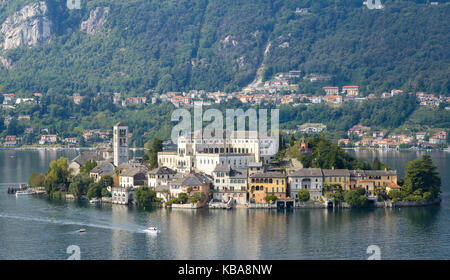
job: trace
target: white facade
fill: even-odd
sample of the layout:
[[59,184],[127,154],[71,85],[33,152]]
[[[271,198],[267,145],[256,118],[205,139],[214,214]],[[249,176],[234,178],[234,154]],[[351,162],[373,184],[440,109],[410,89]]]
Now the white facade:
[[168,187],[170,182],[174,177],[176,173],[176,172],[166,167],[161,167],[159,168],[151,171],[147,173],[147,177],[148,187],[152,189],[155,189],[159,187]]
[[119,123],[114,126],[113,139],[114,160],[114,164],[115,166],[119,166],[120,164],[128,162],[128,126],[127,126],[123,123]]
[[128,188],[122,188],[118,187],[120,188],[112,188],[112,197],[111,202],[114,204],[128,205],[130,203],[134,203],[135,193],[134,189]]
[[291,198],[298,199],[298,192],[302,189],[306,189],[310,194],[310,200],[319,201],[322,195],[323,185],[323,174],[320,168],[306,168],[304,169],[300,169],[288,175],[288,181],[290,193]]
[[222,131],[219,137],[203,137],[190,134],[188,137],[180,136],[177,143],[177,151],[173,152],[162,152],[158,153],[158,161],[161,166],[165,166],[175,170],[181,173],[185,173],[195,169],[199,171],[211,174],[217,164],[229,164],[234,168],[246,167],[249,163],[263,161],[267,163],[272,159],[278,150],[276,143],[278,139],[258,136],[257,132],[234,132],[227,137],[226,132]]
[[199,153],[195,158],[195,163],[196,169],[209,175],[213,175],[212,174],[216,166],[222,164],[226,164],[230,165],[230,167],[234,169],[239,168],[245,168],[250,164],[248,163],[254,162],[254,156],[250,154],[217,154],[203,153]]
[[120,187],[125,188],[135,187],[134,186],[134,177],[132,176],[119,176],[119,183]]
[[227,164],[223,165],[217,165],[216,169],[212,172],[214,191],[213,196],[214,200],[217,200],[223,202],[227,202],[231,199],[233,199],[233,202],[237,204],[247,204],[247,183],[248,179],[246,170],[237,170],[233,169]]

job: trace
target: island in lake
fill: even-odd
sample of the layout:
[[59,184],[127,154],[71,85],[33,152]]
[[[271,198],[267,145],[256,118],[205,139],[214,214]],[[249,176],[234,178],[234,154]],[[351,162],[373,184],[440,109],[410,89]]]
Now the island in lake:
[[129,158],[128,138],[129,130],[125,123],[120,122],[114,126],[113,145],[92,151],[83,152],[72,160],[62,157],[52,162],[46,174],[34,173],[29,178],[29,188],[45,192],[52,199],[88,199],[93,203],[133,204],[146,209],[157,207],[188,208],[194,209],[203,207],[229,209],[236,207],[259,208],[316,208],[339,207],[345,208],[374,207],[421,206],[439,204],[441,180],[429,154],[408,163],[404,179],[398,178],[397,172],[376,158],[370,163],[352,155],[324,137],[290,139],[289,144],[280,136],[279,152],[274,156],[265,156],[267,151],[257,133],[251,138],[229,140],[224,136],[220,145],[212,141],[199,141],[193,133],[179,137],[176,150],[167,152],[161,140],[155,139],[146,146],[146,152],[142,158]]

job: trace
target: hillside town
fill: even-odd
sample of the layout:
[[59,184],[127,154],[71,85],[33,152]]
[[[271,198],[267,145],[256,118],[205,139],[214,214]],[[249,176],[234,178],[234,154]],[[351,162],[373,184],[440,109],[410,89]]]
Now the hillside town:
[[345,139],[339,139],[337,143],[343,147],[363,147],[368,148],[391,149],[409,148],[422,149],[430,149],[442,147],[445,147],[447,142],[447,131],[440,129],[434,129],[428,132],[427,131],[423,131],[415,133],[401,134],[393,134],[387,135],[387,130],[374,130],[369,127],[360,125],[356,125],[348,130],[347,134],[349,138]]
[[[147,92],[145,96],[123,96],[119,92],[109,95],[113,104],[124,107],[131,106],[141,106],[147,104],[170,103],[177,107],[192,107],[195,101],[201,101],[204,106],[229,102],[233,100],[237,100],[244,104],[255,105],[263,103],[272,103],[278,106],[285,105],[296,106],[300,105],[325,104],[332,106],[339,106],[345,102],[363,102],[367,100],[376,98],[387,99],[403,94],[414,94],[406,93],[401,90],[393,90],[383,93],[378,97],[373,94],[361,94],[359,86],[352,85],[340,87],[334,86],[326,86],[322,88],[322,95],[315,95],[298,93],[293,88],[289,88],[292,81],[300,77],[300,71],[294,70],[286,73],[279,73],[272,79],[268,81],[260,88],[247,88],[240,92],[208,92],[204,90],[192,90],[188,92],[169,92],[162,94],[158,94],[152,91]],[[398,134],[390,134],[385,130],[381,130],[360,125],[356,125],[348,130],[348,138],[338,140],[339,144],[345,147],[359,147],[389,149],[408,148],[429,149],[445,147],[447,142],[447,129],[436,129],[428,131],[420,131],[416,133],[406,131]],[[111,131],[94,128],[83,131],[81,137],[60,137],[56,132],[50,133],[48,128],[36,128],[30,124],[33,116],[25,114],[14,115],[10,113],[4,117],[3,122],[7,128],[14,120],[25,127],[23,135],[5,135],[0,141],[0,147],[9,148],[20,147],[25,145],[42,146],[48,146],[61,145],[67,147],[82,146],[109,142],[111,138]],[[3,102],[0,106],[4,109],[16,110],[19,106],[29,104],[38,104],[43,97],[43,93],[34,93],[32,97],[26,98],[17,97],[14,93],[3,94]],[[450,97],[438,96],[417,91],[416,96],[419,105],[430,108],[436,108],[444,104],[450,104]],[[306,130],[300,128],[300,132],[307,133],[318,133],[326,129],[321,123],[318,129]],[[72,96],[73,103],[81,105],[84,97],[77,93]],[[306,75],[314,82],[318,80],[328,80],[324,76],[317,74]],[[95,100],[104,94],[97,93]],[[31,140],[23,141],[29,135]],[[35,140],[37,135],[40,140]],[[446,110],[450,110],[447,105]]]
[[[218,208],[244,207],[255,208],[280,208],[305,206],[329,207],[331,202],[324,192],[332,186],[347,190],[363,188],[368,200],[375,203],[377,196],[376,191],[381,188],[389,192],[401,188],[397,183],[397,172],[393,170],[361,170],[304,168],[299,161],[289,163],[285,170],[273,165],[274,156],[267,154],[267,142],[271,140],[248,132],[238,138],[234,133],[232,138],[219,136],[219,140],[203,139],[193,134],[178,137],[176,151],[163,151],[158,153],[158,167],[152,170],[138,158],[128,159],[128,125],[119,122],[114,127],[112,148],[84,152],[69,162],[69,167],[74,176],[78,174],[83,166],[90,161],[96,161],[96,166],[88,173],[97,182],[104,176],[114,177],[114,185],[110,187],[112,204],[135,204],[136,190],[145,186],[157,193],[157,197],[167,206],[182,208],[199,208],[203,207]],[[309,197],[307,202],[298,198],[300,190],[308,191]],[[302,141],[302,149],[305,153],[309,152],[307,143]]]

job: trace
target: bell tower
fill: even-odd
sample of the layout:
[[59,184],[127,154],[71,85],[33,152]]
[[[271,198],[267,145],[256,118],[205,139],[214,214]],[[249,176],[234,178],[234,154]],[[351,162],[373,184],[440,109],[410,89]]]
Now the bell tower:
[[121,122],[119,122],[114,126],[113,137],[114,160],[114,166],[118,166],[123,163],[127,163],[129,158],[128,155],[128,127],[125,123]]

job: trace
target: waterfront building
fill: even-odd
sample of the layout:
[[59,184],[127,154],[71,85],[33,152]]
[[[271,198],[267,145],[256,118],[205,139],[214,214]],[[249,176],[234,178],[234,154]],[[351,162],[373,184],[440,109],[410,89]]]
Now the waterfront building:
[[340,185],[343,190],[349,190],[350,188],[350,171],[347,169],[324,169],[322,170],[323,174],[323,185],[331,186],[334,185]]
[[5,137],[5,140],[3,144],[6,147],[12,147],[16,146],[17,142],[17,138],[16,135],[9,135]]
[[213,178],[214,191],[213,196],[214,200],[222,201],[227,203],[231,198],[233,201],[233,203],[239,204],[243,204],[247,203],[247,170],[243,169],[233,169],[227,164],[221,164],[216,166],[212,174]]
[[262,173],[254,173],[249,176],[249,201],[252,203],[266,203],[265,199],[267,196],[274,195],[279,199],[286,199],[287,184],[286,175],[280,172],[266,172]]
[[112,196],[111,201],[114,204],[119,204],[123,205],[134,204],[135,202],[135,188],[114,187],[113,187],[111,192]]
[[119,186],[123,188],[131,188],[135,187],[146,186],[147,184],[146,180],[147,176],[146,174],[146,170],[139,168],[129,168],[131,169],[126,169],[120,172],[119,177]]
[[48,143],[53,144],[57,142],[57,135],[41,135],[41,138],[39,142],[40,145],[44,145]]
[[125,123],[121,122],[119,122],[114,126],[113,131],[114,131],[113,135],[113,139],[114,161],[114,166],[118,166],[124,163],[128,162],[128,127]]
[[203,173],[199,173],[193,172],[186,174],[178,174],[174,178],[170,184],[170,196],[178,199],[179,193],[186,193],[190,199],[196,196],[203,199],[203,201],[197,201],[197,207],[202,207],[206,205],[209,199],[209,191],[212,190],[213,184],[213,178]]
[[360,180],[369,180],[374,182],[374,188],[387,187],[390,183],[397,184],[397,170],[351,170],[350,173],[351,189],[358,187]]
[[310,194],[310,199],[315,201],[320,200],[322,195],[323,185],[323,174],[321,168],[303,168],[292,172],[288,174],[288,186],[290,196],[295,199],[298,199],[298,192],[302,189],[306,189]]
[[167,167],[163,166],[149,171],[147,174],[148,188],[156,190],[157,187],[164,186],[169,186],[169,183],[174,177],[176,173],[177,172]]

